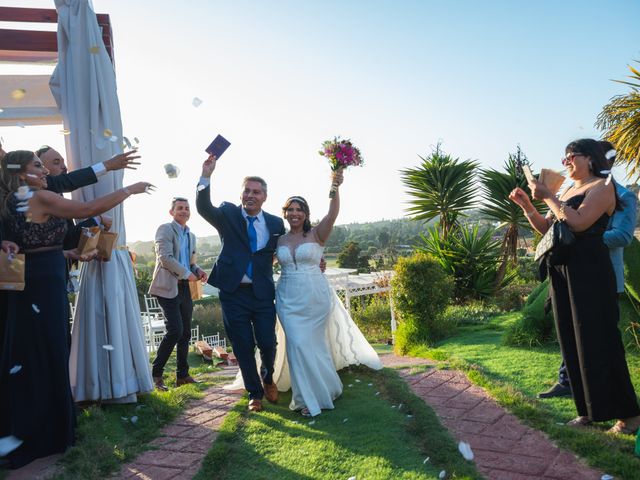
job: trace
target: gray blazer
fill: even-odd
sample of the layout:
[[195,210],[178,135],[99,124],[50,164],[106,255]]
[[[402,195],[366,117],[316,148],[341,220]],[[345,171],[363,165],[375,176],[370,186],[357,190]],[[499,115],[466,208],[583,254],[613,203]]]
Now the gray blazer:
[[175,298],[178,294],[178,280],[186,280],[192,272],[197,276],[197,271],[201,268],[195,263],[196,255],[196,238],[193,233],[189,233],[190,268],[188,271],[179,261],[180,249],[180,226],[175,222],[160,225],[156,233],[155,240],[156,263],[151,284],[148,293],[165,298]]

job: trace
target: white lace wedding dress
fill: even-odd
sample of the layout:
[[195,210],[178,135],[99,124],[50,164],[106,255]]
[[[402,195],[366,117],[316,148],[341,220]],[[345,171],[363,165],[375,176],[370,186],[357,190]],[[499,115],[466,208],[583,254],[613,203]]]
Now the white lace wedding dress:
[[[346,366],[364,364],[373,369],[381,369],[382,365],[378,356],[362,334],[319,269],[319,265],[324,248],[316,242],[298,244],[294,249],[287,245],[279,245],[276,253],[282,269],[276,292],[276,308],[281,329],[277,329],[278,345],[274,375],[274,379],[280,391],[287,391],[290,385],[292,389],[291,410],[298,410],[306,406],[312,416],[318,415],[322,409],[333,409],[333,400],[342,394],[342,384],[336,372]],[[234,383],[225,387],[229,389],[243,388],[242,379],[239,374]]]

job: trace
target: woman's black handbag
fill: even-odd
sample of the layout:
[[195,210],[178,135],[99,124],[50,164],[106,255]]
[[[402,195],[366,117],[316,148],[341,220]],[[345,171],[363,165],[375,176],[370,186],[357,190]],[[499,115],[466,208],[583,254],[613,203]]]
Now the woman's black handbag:
[[536,261],[548,254],[552,254],[555,264],[559,264],[560,259],[564,257],[568,247],[574,243],[575,239],[575,235],[570,229],[564,220],[558,220],[553,223],[536,246],[534,257]]

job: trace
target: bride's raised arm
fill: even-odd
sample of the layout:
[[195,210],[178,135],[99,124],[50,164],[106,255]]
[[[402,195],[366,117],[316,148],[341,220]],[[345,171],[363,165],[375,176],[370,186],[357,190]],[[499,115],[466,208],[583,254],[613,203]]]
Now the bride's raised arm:
[[343,181],[343,174],[342,169],[333,172],[332,178],[332,185],[336,186],[335,195],[331,198],[328,213],[319,223],[315,228],[315,232],[320,243],[323,244],[327,241],[331,233],[339,212],[340,206],[339,187]]

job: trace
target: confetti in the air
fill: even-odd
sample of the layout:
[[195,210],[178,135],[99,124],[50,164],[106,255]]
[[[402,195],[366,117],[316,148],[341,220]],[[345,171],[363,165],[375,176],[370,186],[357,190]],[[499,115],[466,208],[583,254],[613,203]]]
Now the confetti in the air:
[[136,424],[138,420],[138,417],[136,416],[132,416],[130,420],[130,421],[132,424]]
[[439,479],[442,480],[446,477],[446,471],[444,470],[442,471],[441,471],[439,475]]
[[423,462],[423,464],[426,464],[428,461],[429,463],[430,457],[426,457]]
[[177,178],[180,172],[179,168],[176,166],[172,164],[165,164],[164,167],[166,173],[169,178]]
[[12,375],[17,373],[22,369],[22,365],[14,365],[9,371],[10,374]]
[[39,308],[36,304],[32,304],[32,308],[36,313],[40,313],[40,309]]
[[192,105],[197,108],[198,107],[204,102],[199,98],[198,97],[194,97],[192,101]]
[[16,437],[12,435],[0,438],[0,457],[4,457],[14,450],[18,448],[23,442],[23,441]]
[[113,351],[114,349],[115,348],[111,345],[103,345],[102,348],[108,351]]
[[11,97],[15,100],[21,100],[25,97],[26,93],[26,90],[22,88],[18,89],[16,89],[11,92]]

